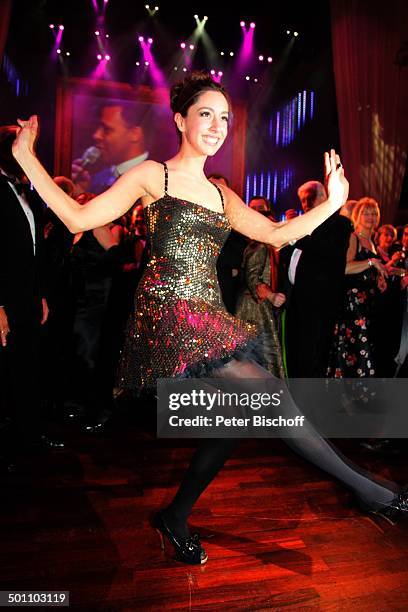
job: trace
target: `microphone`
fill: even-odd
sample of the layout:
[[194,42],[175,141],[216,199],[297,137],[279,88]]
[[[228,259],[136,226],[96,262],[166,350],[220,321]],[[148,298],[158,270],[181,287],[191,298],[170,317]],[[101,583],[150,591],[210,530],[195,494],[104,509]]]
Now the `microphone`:
[[91,146],[85,150],[81,158],[81,164],[82,168],[86,168],[88,166],[95,164],[101,156],[101,152],[99,148],[95,146]]

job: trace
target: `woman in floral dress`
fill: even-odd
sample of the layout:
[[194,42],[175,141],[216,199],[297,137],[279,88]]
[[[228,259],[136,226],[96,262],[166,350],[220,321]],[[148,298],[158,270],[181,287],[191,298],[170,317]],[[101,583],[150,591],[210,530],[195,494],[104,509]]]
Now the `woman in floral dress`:
[[356,230],[351,234],[347,258],[345,284],[345,296],[342,308],[334,333],[334,341],[329,362],[328,376],[336,378],[349,378],[372,377],[376,375],[376,370],[372,337],[373,315],[377,290],[384,291],[386,287],[386,271],[378,256],[373,240],[375,230],[378,226],[380,218],[380,211],[377,202],[371,198],[362,198],[353,209],[352,220]]

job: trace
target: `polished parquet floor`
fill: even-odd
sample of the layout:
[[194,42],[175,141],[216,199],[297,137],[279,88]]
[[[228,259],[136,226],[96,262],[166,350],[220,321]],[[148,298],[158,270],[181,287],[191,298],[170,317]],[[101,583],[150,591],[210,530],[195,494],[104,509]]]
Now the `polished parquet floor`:
[[[194,446],[190,443],[156,439],[143,425],[125,418],[117,422],[103,435],[89,436],[69,431],[66,449],[23,458],[16,472],[1,475],[1,549],[0,572],[2,590],[70,590],[71,609],[88,611],[177,610],[262,610],[387,611],[408,610],[408,524],[391,527],[375,522],[355,508],[350,494],[321,471],[295,456],[278,440],[255,440],[244,442],[196,506],[190,523],[200,531],[210,559],[204,567],[189,567],[174,561],[171,555],[161,551],[157,535],[149,526],[150,513],[170,500]],[[361,451],[357,442],[342,441],[342,450],[359,463],[401,483],[408,481],[407,455],[384,459]]]

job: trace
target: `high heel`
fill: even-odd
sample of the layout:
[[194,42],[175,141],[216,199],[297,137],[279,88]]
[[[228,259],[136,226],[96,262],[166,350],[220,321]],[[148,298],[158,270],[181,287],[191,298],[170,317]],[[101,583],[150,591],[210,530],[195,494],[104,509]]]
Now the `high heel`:
[[204,549],[202,548],[199,535],[196,533],[189,537],[185,538],[177,536],[171,529],[167,522],[163,511],[160,511],[153,516],[152,525],[159,535],[162,550],[165,550],[165,537],[171,543],[175,550],[177,559],[185,563],[193,565],[202,565],[209,559]]
[[376,517],[380,517],[389,523],[394,526],[402,519],[408,519],[408,488],[404,487],[394,498],[391,503],[375,509],[360,501],[360,506],[362,510]]

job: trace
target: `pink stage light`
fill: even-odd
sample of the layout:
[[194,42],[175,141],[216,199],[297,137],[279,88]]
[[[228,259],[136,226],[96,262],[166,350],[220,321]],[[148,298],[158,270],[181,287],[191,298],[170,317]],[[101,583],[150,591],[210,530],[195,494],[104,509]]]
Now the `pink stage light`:
[[186,48],[186,43],[182,42],[180,45],[181,48],[184,49]]
[[263,55],[259,55],[259,61],[263,61],[264,60],[264,56]]
[[49,28],[52,29],[54,29],[55,25],[54,27],[54,24],[49,24]]
[[148,38],[148,41],[146,41],[150,44],[154,43],[153,42],[153,39],[152,38]]
[[241,27],[245,27],[245,25],[246,25],[244,21],[241,21],[240,24]]
[[98,30],[96,30],[95,33],[96,36],[99,36],[100,35],[100,31]]
[[190,44],[189,47],[190,50],[194,50],[195,46],[192,44]]
[[59,47],[56,51],[57,54],[61,54],[61,50]]
[[59,25],[59,28],[62,32],[64,29],[64,25]]
[[138,42],[144,42],[144,37],[143,36],[139,36],[138,40],[140,41]]
[[222,71],[218,71],[218,76],[221,77],[223,76],[223,72]]
[[98,53],[97,58],[100,62],[102,60],[102,56],[103,55],[99,54]]
[[248,82],[250,80],[250,76],[247,75],[245,78]]
[[210,71],[211,75],[215,75],[215,70],[213,69]]
[[111,57],[111,56],[107,54],[106,56],[105,54],[105,59],[106,61],[110,61]]
[[109,34],[105,34],[105,38],[109,38]]
[[267,59],[268,63],[272,63],[273,59],[273,58],[269,56]]
[[250,28],[254,29],[256,26],[257,25],[253,22],[250,23]]
[[144,63],[147,68],[150,64],[149,61],[145,61]]
[[187,68],[185,67],[183,67],[183,72],[187,72]]

